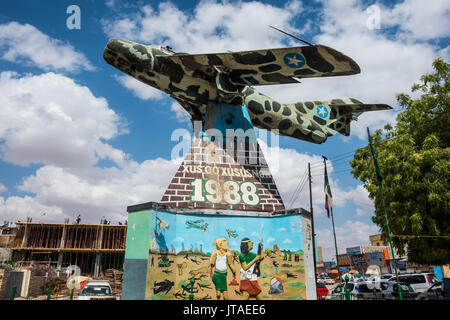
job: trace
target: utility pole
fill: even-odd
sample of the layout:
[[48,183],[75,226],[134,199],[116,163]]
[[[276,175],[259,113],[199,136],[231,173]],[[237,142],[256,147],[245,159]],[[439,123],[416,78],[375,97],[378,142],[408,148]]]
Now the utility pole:
[[[315,239],[314,218],[313,214],[312,193],[312,179],[310,163],[308,163],[308,175],[309,181],[310,201],[310,207],[311,219],[312,239],[313,251],[314,271],[314,277],[315,283],[317,286],[317,278],[316,257],[316,246]],[[317,296],[317,292],[316,290],[316,294]]]

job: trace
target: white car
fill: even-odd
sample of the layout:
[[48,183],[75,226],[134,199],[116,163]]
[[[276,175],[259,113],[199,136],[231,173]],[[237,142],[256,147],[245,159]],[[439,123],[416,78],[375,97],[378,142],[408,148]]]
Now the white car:
[[77,300],[117,300],[116,295],[112,291],[109,281],[105,280],[89,280],[86,284],[79,296],[78,294]]
[[[406,283],[410,285],[414,290],[418,294],[426,290],[434,284],[440,281],[438,279],[433,273],[415,273],[413,274],[401,274],[398,276],[400,282]],[[396,281],[396,277],[395,275],[388,281]]]
[[336,282],[331,278],[325,278],[324,281],[325,284],[328,285],[332,285]]
[[[382,298],[381,289],[376,287],[372,286],[370,282],[348,282],[347,287],[350,293],[350,300],[378,300]],[[326,296],[326,300],[346,300],[345,283],[341,283]]]
[[[346,299],[345,294],[345,284],[341,283],[328,294],[325,299],[328,300],[344,300]],[[351,294],[351,300],[356,300],[356,297],[357,291],[355,287],[355,283],[349,282],[348,283],[348,288]]]

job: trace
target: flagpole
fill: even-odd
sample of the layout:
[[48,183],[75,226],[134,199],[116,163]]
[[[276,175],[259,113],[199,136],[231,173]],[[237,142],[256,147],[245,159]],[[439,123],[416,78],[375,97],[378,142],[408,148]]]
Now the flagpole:
[[398,292],[399,296],[399,300],[403,300],[402,298],[402,294],[399,280],[397,267],[396,263],[395,254],[393,248],[390,230],[387,214],[384,201],[384,197],[382,189],[382,177],[381,172],[375,153],[371,140],[370,132],[367,126],[367,131],[368,135],[369,143],[377,174],[377,179],[382,207],[384,213],[386,225],[392,256],[394,269],[395,270]]
[[[339,280],[342,281],[340,272],[340,268],[338,254],[337,242],[336,237],[334,221],[333,208],[331,205],[331,214],[333,233],[335,246],[336,256],[336,262]],[[325,177],[326,181],[328,181],[328,179],[326,163],[327,158],[324,156],[322,156],[324,161]],[[327,202],[327,198],[326,196],[326,200]],[[325,187],[326,189],[326,184]]]
[[334,221],[333,210],[332,206],[331,208],[331,215],[333,231],[335,245],[336,255],[336,260],[337,268],[338,272],[339,280],[342,281],[340,270],[339,260],[338,255],[338,251],[336,237]]

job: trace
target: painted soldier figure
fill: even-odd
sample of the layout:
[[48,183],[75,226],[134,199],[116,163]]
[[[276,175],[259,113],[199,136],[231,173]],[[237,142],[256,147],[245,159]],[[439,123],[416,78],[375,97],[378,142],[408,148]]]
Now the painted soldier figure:
[[258,301],[262,299],[262,290],[258,283],[257,278],[257,274],[255,268],[259,261],[263,259],[262,254],[259,249],[257,254],[250,252],[253,247],[253,242],[248,238],[243,238],[241,241],[241,255],[240,253],[239,258],[241,265],[241,273],[240,290],[242,294],[243,300],[247,300],[251,297],[255,297]]

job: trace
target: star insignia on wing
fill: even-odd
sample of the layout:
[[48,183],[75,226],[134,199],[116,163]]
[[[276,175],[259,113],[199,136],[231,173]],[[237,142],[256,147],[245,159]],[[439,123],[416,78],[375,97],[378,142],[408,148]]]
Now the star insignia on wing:
[[298,60],[296,56],[292,56],[294,57],[287,57],[288,61],[289,61],[288,63],[289,65],[294,64],[292,65],[298,66],[299,63],[303,61],[302,60]]
[[328,110],[323,106],[322,105],[317,108],[317,112],[321,118],[325,118],[328,114]]

